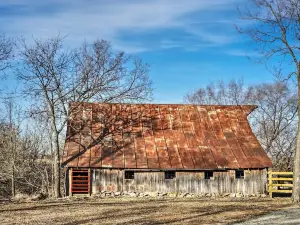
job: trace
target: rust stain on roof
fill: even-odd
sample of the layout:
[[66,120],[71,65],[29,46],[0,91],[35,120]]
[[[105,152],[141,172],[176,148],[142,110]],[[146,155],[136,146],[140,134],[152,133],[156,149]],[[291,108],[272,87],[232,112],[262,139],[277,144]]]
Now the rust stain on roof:
[[247,117],[257,106],[250,106],[186,105],[133,104],[76,103],[75,103],[70,104],[72,115],[68,122],[66,140],[62,161],[62,166],[77,167],[96,167],[142,169],[227,169],[250,168],[264,168],[273,166],[271,161],[259,143],[252,131],[248,122]]

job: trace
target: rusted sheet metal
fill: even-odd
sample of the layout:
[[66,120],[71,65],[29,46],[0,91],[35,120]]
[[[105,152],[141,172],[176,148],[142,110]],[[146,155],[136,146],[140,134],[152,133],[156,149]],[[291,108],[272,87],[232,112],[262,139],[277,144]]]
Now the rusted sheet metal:
[[[175,106],[169,109],[170,113],[172,119],[173,117],[173,137],[172,137],[177,144],[177,148],[180,156],[181,158],[181,163],[184,169],[185,168],[194,168],[194,164],[190,154],[188,145],[182,128],[181,111],[180,107],[176,106],[175,108]],[[186,114],[183,115],[186,116]]]
[[272,166],[271,161],[255,137],[247,120],[247,115],[257,107],[253,106],[174,105],[135,104],[74,103],[70,105],[72,113],[67,125],[66,141],[62,159],[65,165],[72,167],[78,167],[148,169],[213,169],[264,168]]
[[123,131],[124,121],[127,117],[123,118],[122,111],[122,105],[115,104],[112,108],[113,122],[112,121],[113,127],[111,128],[112,136],[112,144],[113,160],[112,167],[117,168],[122,168],[125,166],[124,149]]
[[[231,128],[231,124],[229,119],[221,108],[216,107],[216,111],[218,120],[217,122],[219,126],[217,127],[218,129],[219,130],[215,131],[217,140],[218,140],[219,145],[224,153],[226,153],[228,163],[229,167],[234,168],[240,167],[231,146],[229,143],[229,139],[234,139],[234,134]],[[234,146],[232,147],[236,147],[238,146]]]
[[205,120],[201,116],[200,114],[201,108],[197,109],[199,108],[195,107],[195,112],[197,112],[197,122],[194,122],[195,137],[196,137],[198,144],[198,148],[199,148],[198,152],[202,154],[203,161],[204,165],[204,168],[208,169],[211,168],[217,168],[217,165],[215,161],[212,153],[204,134],[204,132],[207,128]]
[[[69,124],[70,126],[70,131],[71,129],[70,135],[67,134],[66,136],[72,136],[71,139],[73,139],[73,143],[71,142],[74,146],[73,148],[70,148],[70,150],[68,154],[69,158],[68,160],[73,159],[71,162],[71,166],[78,166],[79,158],[80,154],[81,154],[83,149],[81,145],[81,140],[82,134],[81,136],[81,131],[83,128],[83,120],[82,122],[83,110],[84,106],[80,104],[76,104],[71,106],[73,111],[73,114],[71,114],[72,119],[71,119]],[[77,155],[78,155],[78,157],[74,157]]]
[[91,155],[90,166],[93,167],[101,167],[102,165],[102,159],[101,161],[102,156],[102,152],[101,145],[98,140],[100,136],[102,133],[103,127],[103,123],[101,120],[100,113],[102,113],[102,111],[100,105],[96,104],[93,104],[92,107],[92,123],[91,127],[92,131],[91,134],[92,142],[92,146],[90,150],[91,151]]
[[244,110],[241,108],[239,108],[235,110],[236,112],[236,117],[238,120],[237,126],[238,130],[238,135],[237,139],[239,142],[239,144],[243,151],[248,161],[251,165],[251,167],[256,168],[261,164],[260,160],[256,157],[252,149],[249,145],[248,137],[252,135],[253,135],[251,129],[247,120],[245,116],[244,115],[246,114]]
[[189,146],[190,154],[192,158],[194,164],[194,168],[206,168],[206,166],[203,157],[203,153],[201,149],[199,147],[200,144],[196,134],[195,126],[196,128],[197,124],[197,120],[199,120],[199,116],[198,111],[194,109],[196,108],[193,106],[187,106],[186,108],[185,106],[186,112],[186,120],[190,127],[186,130],[184,132],[185,137],[187,141],[187,145]]
[[176,140],[174,140],[174,132],[171,130],[165,130],[164,133],[166,141],[166,145],[168,150],[170,160],[171,168],[182,168],[181,155],[180,157],[178,146]]
[[165,138],[163,130],[164,130],[162,120],[162,116],[160,111],[160,107],[157,105],[152,105],[151,112],[151,118],[153,122],[153,129],[155,144],[159,162],[160,168],[167,168],[167,169],[171,168],[169,156]]
[[211,107],[203,107],[202,106],[200,114],[202,119],[203,117],[203,122],[201,122],[206,124],[204,134],[205,138],[207,141],[208,146],[210,149],[214,158],[218,168],[222,168],[226,167],[228,163],[226,159],[224,154],[219,147],[217,142],[216,139],[214,131],[212,127],[213,126],[212,121],[214,119],[215,115],[213,111],[212,112]]
[[143,108],[144,110],[142,118],[142,123],[143,131],[142,135],[145,141],[145,148],[147,157],[148,167],[149,168],[160,168],[158,158],[157,152],[156,150],[155,139],[153,135],[153,127],[151,117],[151,109],[150,105],[144,105]]
[[[248,158],[247,152],[241,145],[244,143],[241,139],[241,135],[240,131],[239,122],[240,120],[244,120],[244,118],[239,118],[237,115],[239,108],[234,109],[234,108],[223,112],[225,113],[225,114],[228,118],[229,124],[231,125],[231,129],[233,133],[227,132],[224,133],[225,136],[233,152],[238,163],[240,168],[245,168],[249,167],[252,168],[252,167]],[[241,115],[246,117],[246,113]]]
[[112,142],[112,135],[110,132],[112,125],[112,116],[111,118],[112,112],[112,106],[107,104],[101,104],[98,109],[98,113],[96,116],[101,124],[101,128],[99,138],[100,139],[98,143],[100,144],[101,152],[101,161],[102,167],[106,167],[111,168],[112,166],[113,161]]
[[123,117],[126,121],[124,122],[123,133],[124,146],[123,149],[125,157],[125,168],[136,168],[137,163],[136,162],[136,156],[134,142],[133,125],[134,121],[132,121],[133,117],[132,116],[132,109],[131,105],[127,104],[123,104],[125,105],[122,105],[122,109]]
[[181,161],[184,168],[187,168],[194,169],[194,163],[191,156],[190,151],[190,149],[187,143],[184,133],[181,131],[176,131],[178,132],[174,132],[174,137],[177,142],[179,152],[181,156]]
[[134,123],[133,125],[134,141],[134,145],[136,149],[136,163],[137,168],[148,168],[147,162],[147,158],[145,146],[145,141],[142,135],[143,131],[142,122],[142,110],[140,106],[138,105],[134,105],[136,106],[132,107],[132,115]]

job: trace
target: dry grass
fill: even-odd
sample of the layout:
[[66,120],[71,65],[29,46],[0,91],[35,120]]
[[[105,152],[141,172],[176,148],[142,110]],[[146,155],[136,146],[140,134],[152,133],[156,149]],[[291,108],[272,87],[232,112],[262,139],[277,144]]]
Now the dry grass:
[[1,224],[29,224],[33,225],[40,224],[62,224],[66,225],[89,224],[181,224],[228,224],[237,221],[245,220],[257,215],[264,214],[268,212],[291,206],[291,202],[287,199],[236,199],[226,198],[214,199],[210,198],[176,199],[131,199],[127,198],[95,199],[91,198],[87,199],[74,199],[48,202],[16,203],[0,204],[0,216]]

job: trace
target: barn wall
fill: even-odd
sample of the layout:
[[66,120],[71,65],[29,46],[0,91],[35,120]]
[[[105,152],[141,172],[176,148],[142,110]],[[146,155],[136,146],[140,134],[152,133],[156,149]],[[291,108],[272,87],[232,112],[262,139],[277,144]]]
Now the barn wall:
[[165,180],[164,172],[135,172],[135,180],[128,180],[124,179],[124,170],[108,169],[92,169],[92,193],[95,194],[101,191],[112,191],[145,192],[174,192],[205,193],[236,193],[251,194],[264,193],[267,180],[267,173],[266,169],[260,170],[244,170],[245,179],[235,179],[235,171],[233,170],[218,172],[214,172],[214,178],[210,180],[204,179],[204,172],[176,172],[176,178],[169,180]]

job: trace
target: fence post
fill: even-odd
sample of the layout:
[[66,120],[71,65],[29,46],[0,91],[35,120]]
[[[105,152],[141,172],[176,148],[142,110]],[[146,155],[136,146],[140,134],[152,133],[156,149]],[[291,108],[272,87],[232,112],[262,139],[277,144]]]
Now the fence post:
[[272,173],[272,169],[270,168],[268,172],[268,182],[269,180],[268,185],[269,194],[270,198],[272,198],[272,194],[273,184],[272,186],[273,182],[273,179],[272,181],[273,176]]

